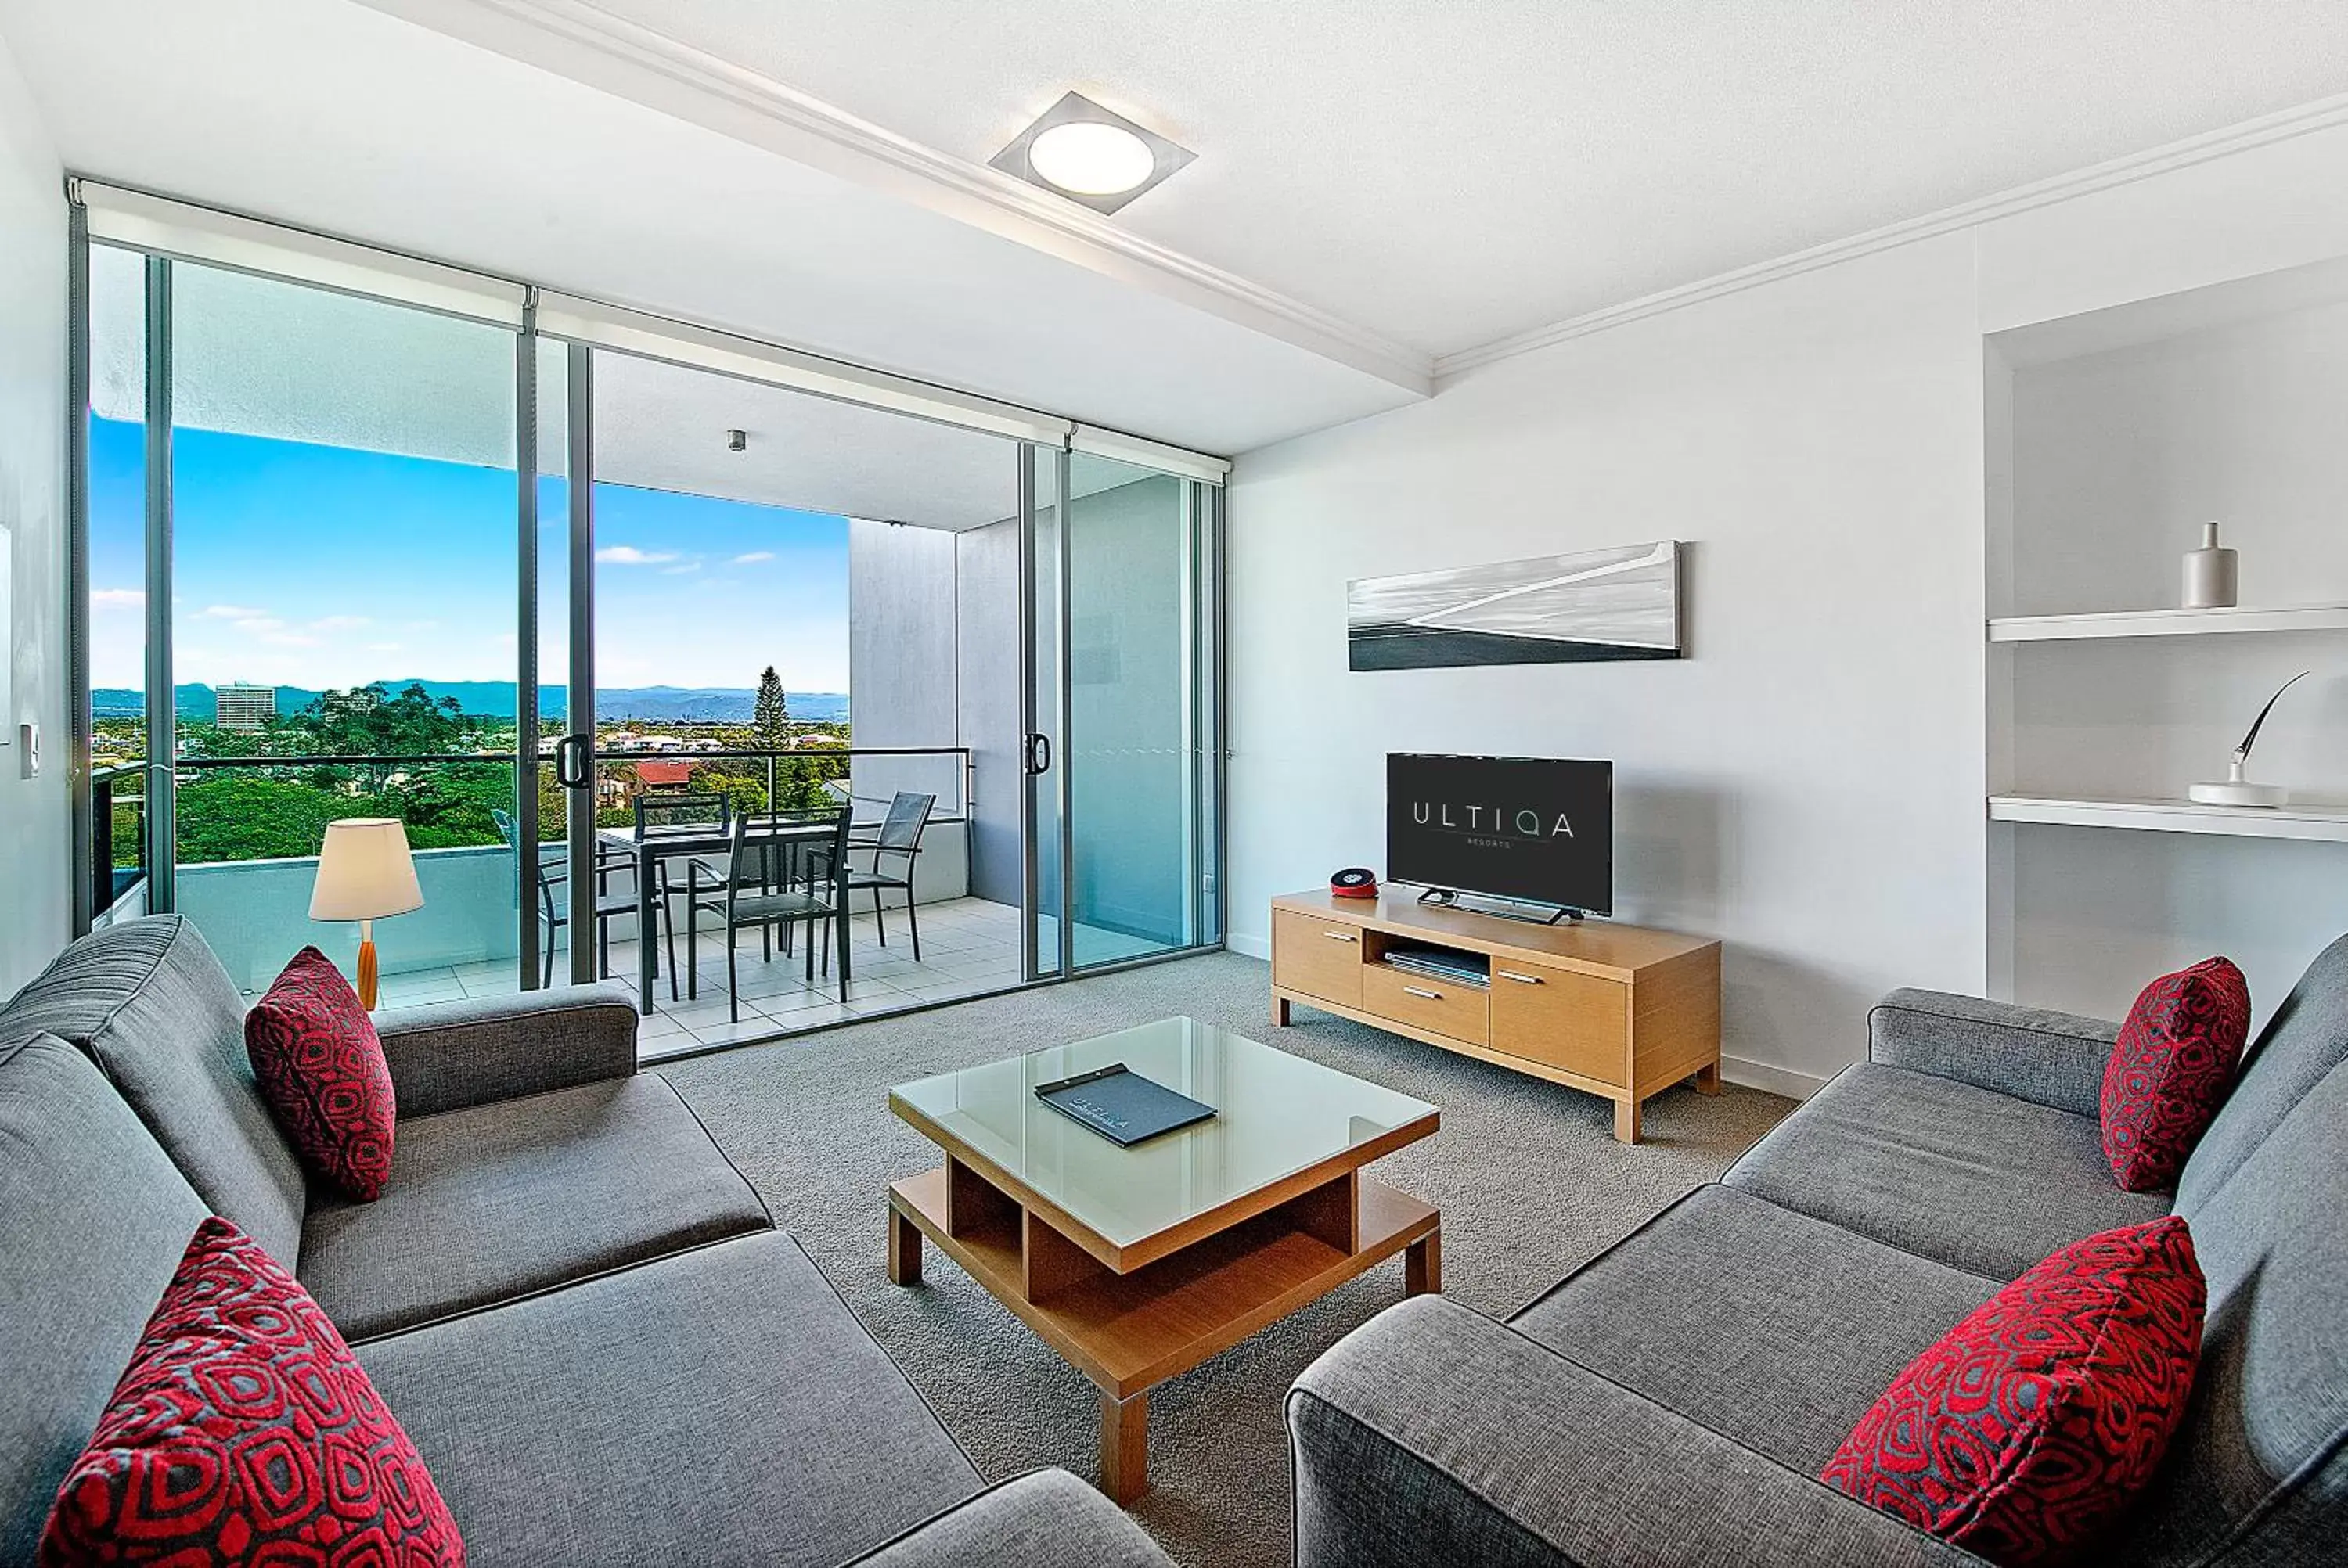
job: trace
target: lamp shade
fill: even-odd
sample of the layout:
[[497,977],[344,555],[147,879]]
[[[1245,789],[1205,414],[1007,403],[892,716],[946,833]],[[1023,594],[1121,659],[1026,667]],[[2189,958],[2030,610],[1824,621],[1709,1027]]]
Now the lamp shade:
[[311,919],[329,921],[366,920],[397,915],[420,907],[424,902],[401,821],[388,818],[353,818],[327,825],[309,910]]

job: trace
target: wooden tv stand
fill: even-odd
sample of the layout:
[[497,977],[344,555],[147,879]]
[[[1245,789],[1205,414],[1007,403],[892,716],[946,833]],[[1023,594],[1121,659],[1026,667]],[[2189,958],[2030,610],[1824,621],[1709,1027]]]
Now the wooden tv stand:
[[[1614,1133],[1624,1143],[1639,1142],[1641,1103],[1653,1093],[1689,1078],[1705,1094],[1720,1091],[1720,945],[1715,941],[1607,922],[1548,927],[1393,897],[1354,900],[1316,892],[1272,900],[1272,1022],[1288,1026],[1292,1003],[1299,1003],[1607,1098],[1614,1103]],[[1388,952],[1411,944],[1468,952],[1489,959],[1488,987],[1429,979],[1386,964]]]

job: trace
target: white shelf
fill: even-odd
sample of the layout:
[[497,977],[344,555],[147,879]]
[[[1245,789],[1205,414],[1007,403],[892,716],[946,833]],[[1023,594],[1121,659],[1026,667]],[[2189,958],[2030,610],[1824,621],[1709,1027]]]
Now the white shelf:
[[1993,820],[2237,836],[2348,842],[2348,807],[2291,804],[2272,809],[2209,805],[2180,799],[2116,799],[2001,795],[1989,797],[1989,815]]
[[1992,643],[2204,634],[2348,630],[2348,603],[2289,607],[2140,610],[1995,618],[1988,622],[1988,639]]

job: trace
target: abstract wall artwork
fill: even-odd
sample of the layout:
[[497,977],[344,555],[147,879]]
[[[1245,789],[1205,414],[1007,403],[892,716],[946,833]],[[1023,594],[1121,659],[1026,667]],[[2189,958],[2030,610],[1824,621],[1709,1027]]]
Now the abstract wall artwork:
[[1356,579],[1348,584],[1348,665],[1354,671],[1514,663],[1671,659],[1682,657],[1678,544],[1660,542],[1410,575]]

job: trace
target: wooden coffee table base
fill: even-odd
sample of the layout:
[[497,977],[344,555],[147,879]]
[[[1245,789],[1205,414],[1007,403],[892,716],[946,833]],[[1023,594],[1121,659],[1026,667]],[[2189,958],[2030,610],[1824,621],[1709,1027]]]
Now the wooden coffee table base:
[[1148,1391],[1403,1251],[1408,1295],[1440,1292],[1440,1216],[1436,1209],[1355,1170],[1123,1274],[970,1166],[950,1157],[947,1166],[893,1184],[889,1192],[889,1271],[891,1281],[910,1286],[921,1279],[922,1237],[926,1236],[1101,1389],[1101,1488],[1122,1505],[1147,1491]]

